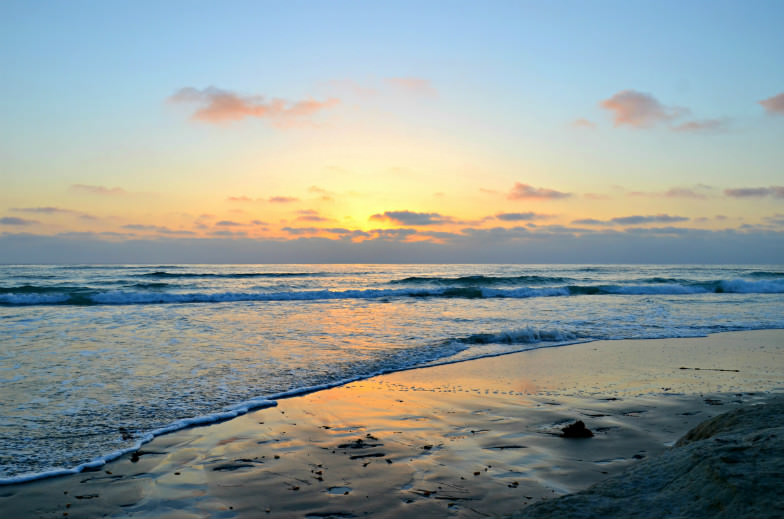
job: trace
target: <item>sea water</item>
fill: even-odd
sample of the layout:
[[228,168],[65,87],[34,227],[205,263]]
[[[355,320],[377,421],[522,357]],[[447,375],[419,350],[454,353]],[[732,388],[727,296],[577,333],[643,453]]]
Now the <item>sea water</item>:
[[323,265],[182,265],[32,266],[0,266],[0,484],[95,467],[163,433],[197,423],[207,423],[273,404],[275,399],[389,371],[600,339],[690,337],[735,330],[784,328],[784,266]]

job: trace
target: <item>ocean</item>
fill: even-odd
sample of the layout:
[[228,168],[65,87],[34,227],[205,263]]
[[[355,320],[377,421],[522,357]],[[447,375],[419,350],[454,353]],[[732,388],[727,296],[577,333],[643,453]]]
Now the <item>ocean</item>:
[[452,265],[94,265],[0,266],[0,485],[95,467],[139,446],[155,436],[195,424],[214,422],[274,404],[276,399],[387,372],[545,347],[554,347],[601,339],[691,337],[726,331],[784,328],[784,266]]

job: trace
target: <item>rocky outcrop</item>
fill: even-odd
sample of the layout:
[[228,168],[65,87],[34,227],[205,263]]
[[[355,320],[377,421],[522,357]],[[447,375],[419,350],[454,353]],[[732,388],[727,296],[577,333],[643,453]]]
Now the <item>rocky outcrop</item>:
[[677,442],[671,449],[657,457],[642,461],[622,473],[603,481],[584,491],[531,505],[514,517],[631,517],[642,518],[681,517],[726,517],[741,518],[784,517],[784,500],[780,494],[784,477],[784,397],[775,397],[763,404],[750,406],[717,416],[698,425]]

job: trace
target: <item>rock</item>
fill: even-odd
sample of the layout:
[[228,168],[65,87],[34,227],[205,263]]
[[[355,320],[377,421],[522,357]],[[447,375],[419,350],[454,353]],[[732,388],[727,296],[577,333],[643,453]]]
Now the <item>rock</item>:
[[528,506],[512,517],[618,517],[699,518],[706,517],[745,518],[784,517],[784,501],[780,498],[782,475],[784,471],[784,398],[777,396],[763,405],[747,406],[718,416],[699,425],[683,437],[674,447],[655,457],[650,457],[631,466],[626,470],[583,491]]
[[593,433],[586,427],[583,421],[579,420],[563,428],[561,436],[565,438],[588,438],[593,437]]

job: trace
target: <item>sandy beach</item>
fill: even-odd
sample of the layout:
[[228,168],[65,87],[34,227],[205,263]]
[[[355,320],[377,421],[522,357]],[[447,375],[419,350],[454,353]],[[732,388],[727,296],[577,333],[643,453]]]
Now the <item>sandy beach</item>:
[[[0,506],[7,517],[89,517],[112,516],[163,517],[399,517],[403,516],[466,517],[504,516],[519,513],[530,505],[581,491],[667,452],[688,430],[719,414],[765,402],[784,391],[784,330],[721,333],[706,338],[604,341],[532,351],[389,374],[319,392],[280,400],[276,407],[262,409],[222,423],[192,428],[156,438],[134,454],[129,454],[94,471],[0,488]],[[561,438],[561,428],[580,419],[595,435],[585,439]]]

